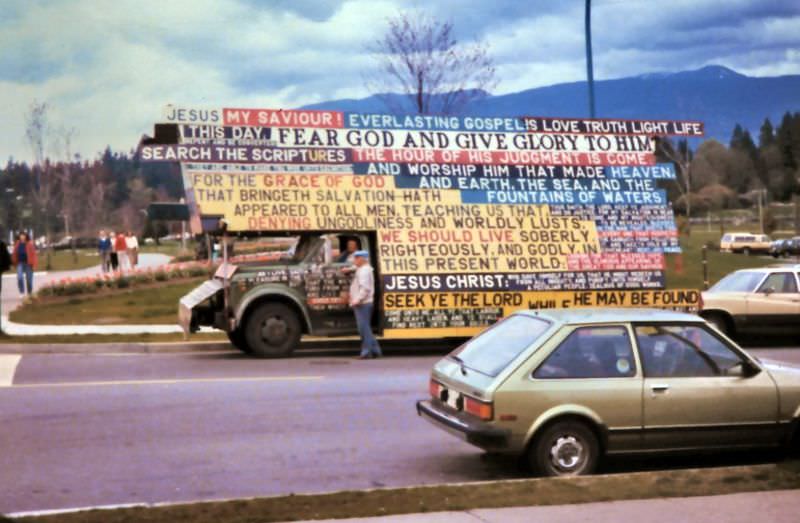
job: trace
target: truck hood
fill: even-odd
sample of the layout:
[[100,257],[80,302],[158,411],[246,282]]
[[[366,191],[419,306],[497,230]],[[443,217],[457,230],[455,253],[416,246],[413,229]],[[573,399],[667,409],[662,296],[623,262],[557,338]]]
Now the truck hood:
[[273,260],[271,261],[259,261],[241,262],[234,264],[238,267],[238,271],[251,272],[257,272],[264,268],[268,268],[272,270],[276,268],[287,269],[291,264],[286,260]]

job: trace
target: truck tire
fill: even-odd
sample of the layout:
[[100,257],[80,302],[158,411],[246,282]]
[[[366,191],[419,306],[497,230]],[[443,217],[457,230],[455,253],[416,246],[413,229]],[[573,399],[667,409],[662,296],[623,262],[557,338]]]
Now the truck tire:
[[237,349],[245,353],[249,353],[251,352],[248,346],[241,328],[234,330],[226,333],[231,344]]
[[251,353],[255,356],[263,358],[276,358],[289,356],[298,344],[302,335],[300,321],[296,313],[286,305],[279,303],[268,303],[259,306],[249,314],[243,333],[245,342]]
[[528,451],[528,460],[533,470],[545,476],[570,476],[592,474],[600,458],[600,448],[597,438],[591,429],[585,424],[579,421],[566,420],[557,422],[544,429],[543,433],[538,436]]

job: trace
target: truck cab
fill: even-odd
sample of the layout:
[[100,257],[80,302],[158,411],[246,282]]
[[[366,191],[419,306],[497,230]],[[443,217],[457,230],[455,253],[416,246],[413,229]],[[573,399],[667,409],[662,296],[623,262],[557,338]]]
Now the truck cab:
[[[349,289],[354,270],[348,251],[348,244],[356,249],[369,251],[374,261],[375,241],[373,234],[361,232],[305,233],[300,235],[294,247],[280,259],[272,262],[255,262],[222,266],[211,281],[205,283],[182,298],[179,307],[179,317],[185,332],[195,331],[201,326],[212,326],[225,331],[233,344],[242,351],[261,357],[286,357],[298,346],[301,335],[344,336],[357,334],[354,315],[349,306]],[[376,309],[372,323],[380,332],[379,287],[376,282]],[[373,261],[377,278],[377,264]]]

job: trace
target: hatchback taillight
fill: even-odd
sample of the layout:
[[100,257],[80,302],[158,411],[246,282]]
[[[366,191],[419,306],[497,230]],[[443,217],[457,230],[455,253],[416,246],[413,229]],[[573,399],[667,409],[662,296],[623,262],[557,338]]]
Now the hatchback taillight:
[[482,420],[489,421],[493,419],[493,407],[492,403],[484,402],[465,395],[464,407],[464,411],[468,413],[476,416]]
[[435,380],[431,379],[429,383],[429,392],[432,398],[440,399],[441,389],[441,385],[437,382]]

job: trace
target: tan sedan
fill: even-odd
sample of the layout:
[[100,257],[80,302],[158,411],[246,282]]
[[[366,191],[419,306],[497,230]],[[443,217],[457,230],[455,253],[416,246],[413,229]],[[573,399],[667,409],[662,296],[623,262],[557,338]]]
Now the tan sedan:
[[736,271],[726,276],[702,295],[701,315],[723,332],[730,336],[747,333],[778,334],[783,335],[795,333],[800,334],[800,265],[780,265],[758,269],[749,269]]
[[417,403],[417,412],[436,426],[488,451],[525,455],[534,469],[545,475],[575,475],[593,472],[601,456],[786,445],[794,440],[800,414],[800,368],[755,359],[697,316],[665,311],[625,309],[578,309],[515,313],[472,339],[434,365],[430,382],[430,398]]

